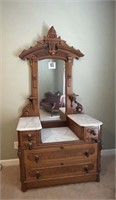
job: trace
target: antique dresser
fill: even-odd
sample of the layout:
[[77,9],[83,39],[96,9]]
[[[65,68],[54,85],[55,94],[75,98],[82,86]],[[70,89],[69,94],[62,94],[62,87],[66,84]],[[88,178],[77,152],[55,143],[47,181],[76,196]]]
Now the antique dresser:
[[[102,122],[99,121],[88,115],[84,114],[82,105],[76,101],[76,97],[77,95],[72,92],[72,71],[73,59],[78,59],[83,56],[84,56],[81,51],[69,46],[65,41],[58,37],[53,26],[49,29],[47,36],[38,42],[35,46],[31,47],[27,50],[22,51],[19,57],[24,60],[28,59],[31,69],[31,95],[29,98],[29,103],[23,110],[17,127],[18,137],[18,155],[20,163],[20,178],[22,191],[26,191],[28,189],[63,184],[75,183],[93,181],[100,181],[100,163],[102,140]],[[52,82],[51,86],[58,86],[59,77],[58,73],[64,72],[65,78],[63,84],[65,85],[64,90],[60,91],[65,101],[64,105],[59,108],[59,112],[55,115],[51,116],[44,109],[40,108],[40,86],[42,82],[42,91],[45,85],[42,79],[47,79],[47,87],[52,78],[48,76],[49,72],[54,74],[56,85]],[[44,72],[44,77],[38,76],[41,71],[39,63],[43,60],[47,61],[42,65],[42,70],[44,69],[45,63],[48,63],[48,72]],[[63,66],[63,70],[59,70],[62,63],[59,60],[64,62]],[[52,102],[53,109],[57,105]],[[56,91],[61,87],[57,87]],[[45,118],[42,115],[44,112]],[[56,70],[57,74],[55,74]]]

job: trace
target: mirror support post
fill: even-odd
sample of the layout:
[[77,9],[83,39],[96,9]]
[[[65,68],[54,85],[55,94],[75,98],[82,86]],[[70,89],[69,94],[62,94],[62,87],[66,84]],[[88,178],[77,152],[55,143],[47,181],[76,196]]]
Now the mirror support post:
[[67,61],[66,62],[66,76],[65,74],[66,78],[66,114],[72,114],[74,112],[72,107],[71,106],[71,102],[69,97],[71,96],[73,92],[72,91],[72,72],[73,58],[72,57],[68,57]]
[[31,56],[33,57],[29,58],[31,69],[31,81],[32,79],[31,84],[31,96],[29,98],[30,102],[31,101],[33,108],[34,114],[37,115],[39,114],[38,103],[38,75],[37,77],[38,71],[37,73],[38,69],[38,60],[36,56]]

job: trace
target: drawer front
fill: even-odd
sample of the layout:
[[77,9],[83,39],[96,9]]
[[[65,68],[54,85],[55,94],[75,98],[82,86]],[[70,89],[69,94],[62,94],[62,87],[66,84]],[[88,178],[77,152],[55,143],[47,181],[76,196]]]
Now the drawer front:
[[84,137],[85,141],[89,141],[87,142],[92,141],[97,143],[98,141],[99,140],[101,139],[100,130],[100,126],[92,126],[90,127],[85,127],[84,130]]
[[40,140],[40,132],[38,131],[19,131],[18,133],[19,143],[20,147],[25,148],[31,150],[32,149],[38,145]]
[[78,144],[76,145],[65,145],[54,147],[50,147],[34,149],[32,151],[26,150],[24,150],[24,156],[25,164],[40,164],[38,165],[44,164],[48,165],[48,163],[52,162],[52,163],[63,160],[66,160],[70,162],[70,160],[73,160],[75,162],[80,159],[86,159],[91,158],[89,159],[96,158],[97,152],[97,144]]
[[52,178],[63,177],[61,178],[73,175],[86,175],[91,173],[95,173],[96,171],[96,164],[95,162],[91,163],[93,162],[89,163],[85,163],[76,165],[58,166],[49,168],[26,168],[26,179],[27,181],[38,180],[50,179]]

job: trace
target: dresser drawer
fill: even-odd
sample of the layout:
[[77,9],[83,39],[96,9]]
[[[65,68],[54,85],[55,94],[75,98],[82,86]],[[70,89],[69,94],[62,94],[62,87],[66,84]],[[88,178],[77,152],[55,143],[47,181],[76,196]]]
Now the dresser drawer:
[[18,131],[18,134],[19,146],[23,148],[32,149],[34,147],[35,147],[39,144],[40,140],[40,132],[38,131]]
[[95,173],[97,171],[96,166],[96,162],[89,162],[87,163],[81,163],[77,165],[68,165],[52,167],[48,168],[49,167],[43,168],[32,168],[26,167],[26,180],[28,181],[37,180],[52,179],[50,178],[67,177],[73,175],[87,175],[91,173]]
[[47,148],[42,147],[37,149],[33,149],[32,151],[26,150],[24,150],[24,158],[25,164],[37,164],[41,165],[44,164],[49,165],[47,164],[51,162],[53,163],[59,161],[66,160],[70,162],[70,160],[74,160],[72,161],[77,162],[77,160],[88,159],[88,158],[93,159],[91,158],[96,158],[97,152],[97,144],[75,144],[71,145],[64,145],[53,147],[45,147]]
[[101,127],[99,126],[91,126],[89,127],[85,127],[84,130],[84,137],[85,141],[88,141],[99,142],[97,141],[101,139],[101,134],[100,133]]

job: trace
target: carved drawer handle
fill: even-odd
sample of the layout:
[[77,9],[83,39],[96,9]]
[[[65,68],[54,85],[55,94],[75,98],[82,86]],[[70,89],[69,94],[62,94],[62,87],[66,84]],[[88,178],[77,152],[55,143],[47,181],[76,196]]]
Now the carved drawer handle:
[[36,177],[38,180],[40,176],[40,172],[38,171],[36,171]]
[[90,166],[86,165],[84,167],[85,172],[88,173],[89,173],[89,167]]
[[32,135],[30,134],[28,134],[28,141],[31,141],[32,139]]
[[92,142],[93,140],[96,144],[97,143],[99,142],[97,138],[92,138]]
[[33,147],[33,145],[30,141],[28,145],[29,147],[29,149],[30,151]]
[[84,153],[85,156],[88,157],[89,157],[90,153],[89,154],[89,150],[86,150]]
[[95,136],[96,134],[96,130],[92,129],[88,129],[87,131],[91,134]]
[[35,155],[35,162],[37,163],[39,160],[39,155]]
[[94,129],[90,131],[91,134],[95,136],[96,134],[95,130]]

